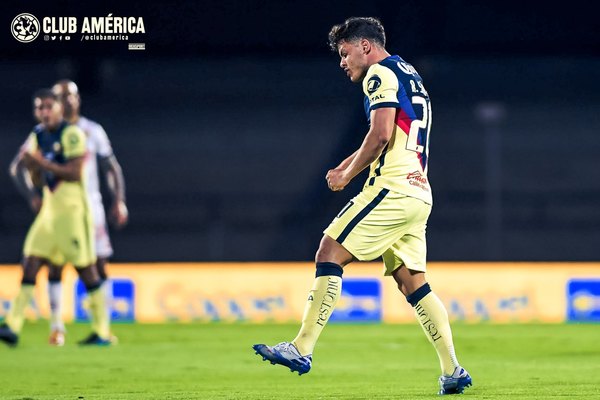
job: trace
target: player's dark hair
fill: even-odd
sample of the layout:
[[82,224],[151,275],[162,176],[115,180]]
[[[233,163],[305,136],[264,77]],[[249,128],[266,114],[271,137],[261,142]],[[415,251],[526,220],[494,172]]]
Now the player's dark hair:
[[54,100],[55,101],[59,101],[58,97],[57,96],[51,89],[47,88],[43,88],[35,91],[32,97],[32,101],[35,101],[35,99],[45,99],[50,98]]
[[374,42],[383,47],[385,47],[386,38],[384,28],[379,19],[372,17],[352,17],[347,19],[344,23],[333,26],[328,36],[329,40],[329,45],[332,51],[337,52],[338,46],[342,41],[349,42],[364,39]]

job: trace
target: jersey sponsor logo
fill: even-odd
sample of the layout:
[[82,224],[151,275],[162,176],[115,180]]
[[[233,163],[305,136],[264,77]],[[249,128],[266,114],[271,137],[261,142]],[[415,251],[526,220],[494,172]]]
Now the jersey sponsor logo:
[[333,305],[336,303],[337,293],[339,289],[339,283],[336,279],[332,279],[330,276],[328,279],[327,289],[320,306],[318,318],[316,324],[323,326],[327,321],[333,309]]
[[381,80],[378,75],[374,75],[368,80],[367,85],[367,90],[369,94],[371,94],[378,90],[381,85]]
[[421,304],[417,304],[414,308],[418,316],[419,321],[423,327],[432,339],[434,342],[438,340],[442,337],[438,329],[434,323],[430,318],[428,314],[422,306]]
[[385,95],[381,94],[377,95],[376,95],[370,98],[371,103],[372,102],[378,100],[384,99],[385,97]]
[[429,191],[428,182],[427,178],[420,173],[419,171],[415,171],[410,173],[407,175],[407,180],[409,180],[409,184],[413,186],[415,186],[421,188],[422,190]]

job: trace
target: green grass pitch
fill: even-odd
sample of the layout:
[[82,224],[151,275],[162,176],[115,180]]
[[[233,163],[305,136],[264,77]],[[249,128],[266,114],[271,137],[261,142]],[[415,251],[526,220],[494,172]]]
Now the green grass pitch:
[[[312,372],[302,376],[290,373],[288,369],[265,362],[250,349],[253,343],[275,343],[293,338],[298,325],[197,324],[117,325],[113,327],[120,340],[119,345],[109,348],[80,348],[74,342],[88,333],[87,324],[70,325],[65,348],[47,346],[47,324],[26,324],[18,348],[0,347],[0,398],[16,400],[47,399],[395,399],[437,399],[438,358],[418,325],[328,325],[317,347]],[[471,373],[474,383],[461,398],[482,399],[600,399],[600,325],[474,325],[454,324],[453,328],[459,360]]]

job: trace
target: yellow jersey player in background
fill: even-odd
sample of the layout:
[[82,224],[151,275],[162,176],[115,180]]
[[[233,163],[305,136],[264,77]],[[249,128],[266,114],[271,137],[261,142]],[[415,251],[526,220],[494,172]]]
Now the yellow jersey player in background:
[[86,138],[81,129],[63,120],[63,107],[56,95],[49,89],[41,89],[34,94],[34,113],[40,121],[31,134],[30,148],[22,152],[22,162],[32,170],[33,176],[40,174],[43,185],[43,200],[41,208],[26,237],[23,252],[23,277],[19,293],[12,303],[4,324],[0,325],[0,340],[14,347],[18,342],[18,336],[23,326],[25,309],[31,300],[38,272],[42,265],[48,264],[61,265],[68,262],[74,265],[89,294],[89,302],[92,325],[92,333],[79,344],[90,345],[109,345],[110,329],[105,303],[105,294],[100,288],[101,282],[94,264],[96,260],[93,238],[93,223],[89,208],[89,201],[82,178],[86,156]]
[[411,304],[427,338],[434,347],[439,357],[442,374],[439,379],[440,395],[461,393],[473,383],[470,375],[459,364],[455,353],[447,311],[426,280],[426,244],[425,231],[432,204],[431,189],[427,178],[428,140],[431,124],[431,109],[429,97],[421,78],[414,68],[397,55],[390,55],[385,48],[385,33],[381,22],[374,18],[351,18],[333,27],[329,35],[329,45],[341,58],[340,66],[353,83],[362,82],[365,110],[370,127],[359,149],[325,175],[331,191],[341,191],[359,173],[370,166],[370,173],[363,190],[346,205],[325,231],[316,255],[316,279],[308,297],[300,330],[294,340],[273,346],[261,344],[252,346],[256,353],[275,364],[281,364],[300,374],[308,372],[312,364],[312,353],[318,338],[334,309],[341,294],[343,267],[355,260],[366,261],[384,257],[384,274],[393,276],[406,300]]
[[[94,224],[95,249],[97,258],[95,265],[98,271],[107,300],[107,311],[110,317],[110,304],[112,297],[106,269],[107,262],[113,251],[106,223],[106,216],[100,191],[100,178],[105,180],[113,202],[110,212],[112,226],[120,230],[128,221],[128,212],[125,201],[125,183],[121,167],[114,154],[108,137],[102,126],[80,114],[81,100],[77,85],[71,80],[60,80],[51,88],[63,105],[63,116],[66,121],[79,127],[86,135],[87,155],[85,185],[88,193]],[[50,306],[50,329],[49,344],[59,346],[64,345],[66,331],[62,317],[62,276],[63,266],[49,264],[48,269],[48,295]],[[10,166],[10,175],[17,188],[26,200],[33,211],[38,214],[42,203],[41,191],[33,184],[33,177],[22,161],[21,153],[28,148],[33,137],[29,136],[21,146]],[[41,123],[38,110],[34,110],[34,117]],[[111,334],[111,342],[118,340]]]

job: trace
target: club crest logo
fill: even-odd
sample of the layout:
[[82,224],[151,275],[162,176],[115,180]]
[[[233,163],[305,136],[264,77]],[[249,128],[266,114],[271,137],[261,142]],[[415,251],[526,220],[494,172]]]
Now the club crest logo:
[[37,38],[40,32],[40,24],[37,18],[31,14],[27,13],[21,13],[14,18],[11,24],[11,31],[14,38],[20,42],[25,43],[31,42]]
[[381,85],[381,79],[377,76],[379,75],[374,75],[368,80],[367,85],[367,90],[369,94],[371,94],[378,90]]

